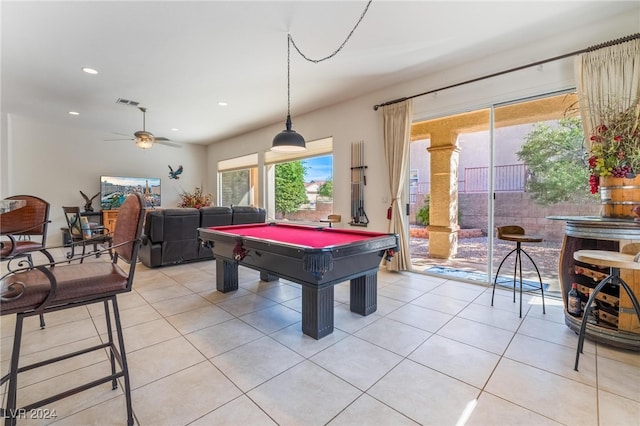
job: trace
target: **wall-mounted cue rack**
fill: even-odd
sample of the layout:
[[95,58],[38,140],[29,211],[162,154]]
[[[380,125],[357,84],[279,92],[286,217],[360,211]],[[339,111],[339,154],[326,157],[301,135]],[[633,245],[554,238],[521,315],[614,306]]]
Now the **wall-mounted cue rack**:
[[364,163],[364,141],[351,143],[351,221],[348,223],[353,226],[367,226],[369,220],[364,209],[364,186],[366,186],[366,171],[367,167]]

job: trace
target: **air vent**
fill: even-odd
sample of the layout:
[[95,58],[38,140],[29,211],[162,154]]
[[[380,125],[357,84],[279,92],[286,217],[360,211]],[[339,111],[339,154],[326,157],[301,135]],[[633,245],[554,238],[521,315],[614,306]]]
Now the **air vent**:
[[121,98],[118,98],[116,101],[117,104],[119,104],[133,106],[138,106],[139,104],[139,102],[134,101]]

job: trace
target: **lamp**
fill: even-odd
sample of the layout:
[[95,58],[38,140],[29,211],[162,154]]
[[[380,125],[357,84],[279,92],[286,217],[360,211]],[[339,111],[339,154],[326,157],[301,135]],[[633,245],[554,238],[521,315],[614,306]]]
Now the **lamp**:
[[286,129],[281,132],[274,137],[271,150],[278,152],[297,152],[306,150],[305,140],[302,135],[292,130],[292,125],[290,113],[290,51],[291,37],[289,33],[287,39],[288,40],[287,59],[287,98],[288,104],[287,108]]

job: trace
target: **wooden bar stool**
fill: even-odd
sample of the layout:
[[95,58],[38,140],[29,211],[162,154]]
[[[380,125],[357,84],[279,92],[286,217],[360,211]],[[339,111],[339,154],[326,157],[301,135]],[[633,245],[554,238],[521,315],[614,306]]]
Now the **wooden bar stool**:
[[[0,312],[2,316],[15,314],[15,329],[12,349],[9,361],[9,372],[0,378],[0,387],[8,382],[3,400],[4,407],[0,409],[5,426],[15,426],[20,418],[40,407],[55,407],[52,403],[100,385],[110,383],[113,390],[118,388],[118,379],[122,378],[127,418],[119,420],[120,424],[134,425],[129,374],[117,296],[132,290],[136,262],[145,215],[145,201],[141,193],[133,193],[128,195],[121,207],[113,238],[114,245],[103,251],[114,250],[111,262],[80,262],[78,258],[44,264],[37,264],[8,272],[0,278]],[[27,358],[20,358],[24,319],[35,315],[75,308],[91,304],[100,304],[104,305],[107,338],[100,344],[28,364]],[[101,353],[110,360],[110,374],[100,377],[97,369],[92,381],[72,387],[73,383],[64,383],[56,377],[58,383],[52,389],[56,394],[22,406],[18,405],[18,378],[24,378],[21,373],[40,368],[95,351]],[[119,259],[130,265],[124,269],[118,264]],[[112,326],[111,313],[114,319],[115,331]],[[84,256],[92,256],[94,252]]]
[[[586,303],[582,318],[578,341],[574,370],[578,372],[579,357],[583,349],[587,320],[591,312],[591,306],[599,292],[608,284],[621,287],[625,290],[632,304],[639,321],[640,321],[640,305],[633,291],[630,287],[620,276],[620,269],[624,269],[636,271],[640,271],[640,243],[629,244],[623,248],[622,253],[599,250],[580,250],[574,252],[573,257],[577,261],[596,266],[610,269],[610,274],[598,283],[590,295]],[[629,254],[630,250],[634,254]]]
[[545,313],[544,290],[540,273],[537,266],[531,257],[522,247],[522,243],[538,243],[543,241],[543,237],[529,235],[525,235],[525,231],[522,227],[514,225],[500,226],[496,228],[497,232],[497,239],[516,242],[516,247],[505,256],[501,262],[496,273],[493,285],[491,304],[493,307],[496,284],[500,271],[505,261],[515,252],[516,255],[513,278],[513,301],[515,304],[516,292],[516,276],[519,270],[520,307],[520,319],[522,316],[522,295],[523,291],[522,268],[522,264],[521,255],[524,253],[533,265],[537,273],[539,279],[542,298],[543,315]]
[[332,224],[335,223],[339,223],[341,220],[341,215],[335,214],[331,214],[325,219],[321,219],[320,222],[327,223],[329,223],[329,227],[332,227]]

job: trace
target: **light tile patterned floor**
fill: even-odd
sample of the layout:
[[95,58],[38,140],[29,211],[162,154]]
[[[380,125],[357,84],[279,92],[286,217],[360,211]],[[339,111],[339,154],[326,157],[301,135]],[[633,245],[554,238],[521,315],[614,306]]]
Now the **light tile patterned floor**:
[[[215,290],[215,261],[150,269],[138,264],[133,292],[119,296],[132,382],[135,420],[140,425],[411,425],[512,425],[640,425],[640,353],[625,351],[587,341],[578,372],[572,370],[577,336],[563,324],[562,302],[547,298],[547,313],[543,316],[539,297],[526,297],[522,320],[508,292],[499,289],[495,306],[490,306],[491,288],[418,274],[378,272],[378,311],[366,318],[350,312],[348,282],[335,287],[335,333],[318,341],[303,335],[300,329],[300,286],[286,281],[263,283],[256,272],[241,267],[239,291],[222,295]],[[29,318],[23,342],[22,357],[31,361],[105,338],[104,312],[99,305],[46,315],[47,328],[40,331],[36,317]],[[92,425],[124,425],[125,411],[122,390],[114,390],[107,384],[51,405],[57,416],[54,421],[28,420],[18,424]],[[19,402],[28,403],[108,368],[106,353],[98,353],[21,375]],[[1,368],[6,372],[11,348],[14,320],[8,315],[1,322]]]

